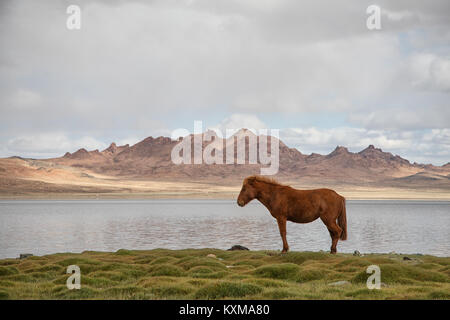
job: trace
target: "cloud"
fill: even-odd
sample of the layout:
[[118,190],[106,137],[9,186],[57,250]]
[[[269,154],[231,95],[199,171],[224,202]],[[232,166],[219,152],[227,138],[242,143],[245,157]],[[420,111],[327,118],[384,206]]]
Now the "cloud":
[[312,127],[308,128],[293,128],[284,130],[281,137],[293,145],[297,145],[300,150],[306,152],[330,152],[338,145],[348,147],[355,151],[359,151],[371,144],[390,150],[397,149],[408,149],[411,145],[411,139],[399,136],[394,132],[371,130],[367,130],[363,128],[341,127],[326,129]]
[[[0,132],[4,147],[9,140],[8,152],[26,152],[28,136],[38,137],[52,131],[66,136],[69,149],[74,147],[80,137],[90,137],[105,144],[114,141],[136,141],[148,135],[170,135],[171,130],[180,127],[190,128],[195,119],[207,121],[223,115],[227,118],[219,125],[275,127],[270,114],[276,113],[288,121],[275,124],[279,128],[293,126],[287,123],[316,114],[324,117],[321,123],[305,126],[304,131],[317,126],[317,140],[325,139],[324,124],[337,128],[354,126],[367,131],[397,132],[401,131],[442,130],[449,127],[450,55],[450,4],[447,0],[425,1],[419,0],[377,1],[382,10],[382,31],[369,31],[366,27],[366,8],[372,1],[354,1],[344,5],[336,1],[253,0],[139,1],[77,1],[81,8],[82,30],[70,31],[66,29],[66,8],[71,1],[44,1],[34,2],[18,0],[2,2],[0,10]],[[29,140],[39,146],[49,149],[43,141],[51,138]],[[395,143],[391,135],[387,135],[384,144]],[[265,124],[251,115],[264,115]]]
[[257,134],[259,129],[268,129],[268,126],[255,115],[251,114],[233,114],[223,120],[218,124],[211,127],[209,129],[219,130],[225,138],[225,136],[234,134],[234,132],[240,130],[238,129],[244,128],[249,129],[254,131],[256,130],[255,134]]
[[377,110],[367,112],[357,112],[353,113],[348,116],[349,121],[368,129],[401,130],[413,130],[432,129],[445,128],[449,127],[450,109],[447,105],[437,106],[428,106],[424,105],[420,106],[412,106],[406,102],[404,107],[381,107]]
[[303,153],[308,154],[313,152],[317,153],[328,154],[338,145],[348,147],[351,152],[358,152],[365,148],[371,144],[388,152],[399,155],[413,162],[424,163],[432,163],[441,165],[447,163],[450,158],[450,129],[438,129],[418,131],[373,130],[369,130],[362,128],[344,127],[340,127],[328,129],[311,127],[307,128],[291,128],[280,131],[280,138],[289,145],[297,148]]
[[21,88],[19,88],[10,95],[8,100],[6,98],[6,104],[7,104],[6,108],[10,107],[11,108],[26,109],[30,108],[37,107],[42,103],[42,99],[39,93],[34,91]]
[[72,152],[82,148],[89,150],[99,149],[103,149],[107,147],[106,144],[91,137],[87,136],[74,139],[70,139],[66,134],[62,133],[53,132],[51,133],[43,133],[32,136],[20,136],[9,140],[4,148],[4,152],[10,155],[15,155],[19,154],[26,157],[34,157],[36,156],[41,157],[45,156],[49,157],[62,156],[65,152],[70,151]]
[[409,59],[409,66],[411,74],[412,86],[425,90],[450,91],[450,57],[443,57],[428,53],[419,53],[412,55]]

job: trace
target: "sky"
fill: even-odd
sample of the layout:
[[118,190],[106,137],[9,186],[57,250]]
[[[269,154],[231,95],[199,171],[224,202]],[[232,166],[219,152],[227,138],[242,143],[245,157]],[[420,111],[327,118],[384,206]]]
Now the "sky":
[[[345,1],[246,0],[62,1],[0,1],[0,158],[15,155],[38,158],[59,156],[83,147],[89,150],[104,149],[112,142],[133,144],[148,136],[170,136],[173,130],[183,127],[193,132],[194,120],[202,120],[205,127],[269,129],[279,129],[282,141],[304,153],[329,153],[339,144],[356,153],[371,144],[415,162],[441,165],[450,161],[450,6],[449,0]],[[381,8],[381,30],[369,30],[365,24],[369,16],[365,9],[374,3]],[[68,5],[78,5],[81,10],[81,29],[69,30],[66,25]]]

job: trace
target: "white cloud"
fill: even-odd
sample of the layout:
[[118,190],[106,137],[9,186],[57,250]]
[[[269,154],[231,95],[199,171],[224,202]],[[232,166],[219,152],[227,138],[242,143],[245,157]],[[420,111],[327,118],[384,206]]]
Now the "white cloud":
[[7,98],[5,104],[6,104],[5,108],[16,108],[20,110],[36,107],[38,107],[42,101],[42,98],[38,92],[26,89],[20,88],[10,94],[9,98]]
[[411,74],[412,85],[421,89],[432,90],[450,91],[450,57],[443,57],[429,53],[418,53],[411,56],[409,60],[409,66]]
[[427,106],[423,105],[415,106],[416,105],[410,106],[414,102],[405,101],[402,107],[381,107],[376,110],[368,112],[360,111],[352,113],[347,117],[349,121],[357,125],[370,129],[399,130],[414,130],[438,128],[446,128],[450,126],[450,109],[447,105],[437,106]]
[[4,148],[5,155],[19,155],[27,157],[51,157],[62,156],[66,151],[73,152],[81,148],[84,148],[88,150],[103,149],[107,147],[106,144],[91,137],[85,136],[71,140],[66,134],[58,132],[52,132],[50,133],[41,133],[36,135],[26,136],[19,136],[9,140]]
[[[382,30],[373,33],[366,28],[366,8],[372,2],[357,0],[344,5],[336,1],[255,0],[137,1],[78,1],[82,10],[82,29],[77,31],[66,30],[66,3],[51,1],[34,2],[18,0],[2,3],[0,13],[0,135],[4,141],[10,141],[8,152],[25,154],[27,146],[36,152],[39,146],[50,152],[59,152],[54,145],[61,145],[64,151],[74,149],[80,136],[93,137],[95,141],[84,141],[91,147],[113,141],[137,141],[149,135],[161,134],[170,135],[170,129],[192,126],[192,121],[201,117],[217,119],[217,114],[233,114],[218,125],[242,127],[274,127],[270,119],[263,123],[251,114],[276,112],[290,120],[306,115],[323,114],[337,115],[337,119],[322,119],[328,126],[335,127],[335,132],[308,126],[301,135],[311,140],[311,152],[341,140],[344,145],[349,132],[340,128],[354,125],[365,132],[350,131],[364,142],[374,139],[387,147],[399,148],[409,140],[420,146],[421,135],[414,130],[440,130],[450,127],[449,99],[450,87],[450,22],[448,15],[450,4],[448,0],[425,1],[419,0],[377,1],[383,11]],[[65,134],[67,139],[44,137],[50,129]],[[412,132],[410,138],[400,137],[402,132]],[[369,130],[377,130],[387,134],[377,134]]]
[[221,126],[225,128],[236,129],[245,128],[262,129],[267,128],[267,125],[256,116],[252,114],[245,114],[240,113],[236,114],[233,114],[222,121],[220,125]]
[[269,127],[255,115],[251,114],[236,113],[231,115],[223,120],[218,124],[212,126],[208,126],[208,129],[216,130],[216,133],[224,137],[229,137],[237,131],[242,128],[250,129],[252,131],[257,135],[259,129],[269,129]]
[[281,140],[289,145],[297,148],[303,153],[308,154],[313,152],[318,153],[327,154],[333,150],[338,145],[348,147],[351,152],[358,152],[365,148],[371,144],[388,152],[399,155],[411,161],[439,164],[444,164],[450,161],[450,129],[437,129],[421,131],[408,131],[368,130],[363,128],[341,127],[324,129],[320,128],[310,127],[308,128],[292,128],[281,131],[280,136]]

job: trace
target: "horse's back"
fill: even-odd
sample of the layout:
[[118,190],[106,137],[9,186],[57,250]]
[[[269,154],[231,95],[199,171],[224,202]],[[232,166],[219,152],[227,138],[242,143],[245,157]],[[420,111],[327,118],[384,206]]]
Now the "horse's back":
[[331,207],[336,207],[334,206],[340,207],[342,202],[345,198],[337,193],[336,191],[331,189],[326,188],[322,188],[320,189],[316,189],[310,190],[312,196],[316,197],[321,200],[322,205],[325,205],[328,209]]
[[302,190],[296,189],[292,189],[298,192],[296,192],[296,193],[299,198],[307,198],[324,199],[332,201],[337,200],[339,201],[344,198],[335,191],[331,189],[325,188],[321,188],[319,189]]
[[297,191],[290,195],[296,197],[296,206],[299,208],[291,208],[294,210],[301,209],[304,215],[306,210],[309,214],[317,217],[326,212],[339,210],[342,206],[342,201],[345,199],[335,191],[331,189],[325,188],[319,188],[321,189],[302,190],[292,189]]

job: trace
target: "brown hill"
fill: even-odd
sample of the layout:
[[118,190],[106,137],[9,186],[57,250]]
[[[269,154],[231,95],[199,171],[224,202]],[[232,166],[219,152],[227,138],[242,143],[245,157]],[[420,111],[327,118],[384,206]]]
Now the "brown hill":
[[[214,146],[223,152],[222,161],[225,163],[227,150],[232,150],[233,157],[232,164],[185,164],[176,165],[171,160],[171,150],[184,139],[172,140],[167,137],[149,137],[131,146],[117,146],[114,142],[106,149],[101,152],[97,150],[91,151],[80,149],[72,154],[68,153],[62,157],[46,160],[57,164],[88,169],[96,173],[125,178],[145,180],[173,180],[186,179],[198,181],[221,179],[223,183],[240,181],[245,176],[259,173],[262,166],[258,158],[258,164],[248,164],[249,155],[248,148],[251,139],[255,139],[258,152],[260,147],[260,138],[248,130],[242,129],[227,139],[221,139],[211,132],[207,133],[213,137],[204,142],[206,133],[198,135],[202,140],[202,151],[214,141]],[[394,181],[400,183],[398,178],[413,176],[420,173],[431,173],[443,176],[450,174],[450,168],[448,164],[440,167],[431,165],[411,164],[408,160],[370,145],[365,149],[357,153],[350,152],[346,147],[339,146],[328,155],[313,154],[305,155],[296,149],[287,147],[283,142],[278,140],[280,160],[279,171],[275,177],[284,180],[321,181],[325,183],[342,183],[347,184]],[[237,164],[237,146],[239,142],[245,144],[245,156],[246,164]],[[194,135],[190,135],[191,143],[191,150],[194,150]],[[268,137],[270,151],[270,142],[275,137]],[[405,183],[410,183],[412,179],[404,179]]]

